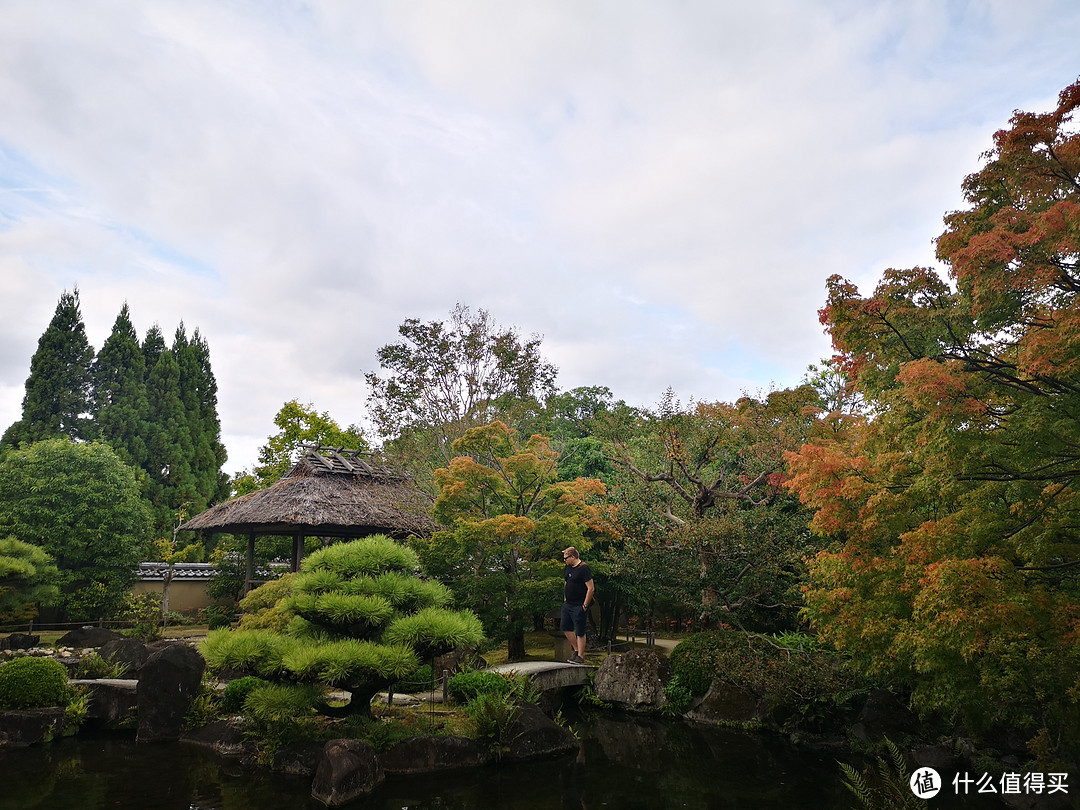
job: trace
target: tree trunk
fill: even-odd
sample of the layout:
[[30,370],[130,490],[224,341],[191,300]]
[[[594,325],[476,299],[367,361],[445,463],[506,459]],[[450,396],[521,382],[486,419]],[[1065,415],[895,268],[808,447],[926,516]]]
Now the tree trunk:
[[709,553],[703,549],[698,552],[698,557],[700,565],[700,579],[702,590],[700,619],[707,622],[712,616],[714,607],[720,600],[715,586],[709,583],[708,578],[710,567]]
[[371,708],[371,701],[380,688],[385,688],[378,686],[367,686],[350,689],[344,688],[350,695],[350,701],[343,706],[329,706],[325,702],[317,705],[316,710],[322,715],[335,718],[358,717],[372,717]]
[[517,661],[524,660],[526,656],[525,641],[525,635],[523,629],[515,629],[510,635],[507,641],[508,661]]
[[169,592],[171,581],[173,577],[173,566],[171,563],[163,576],[163,586],[161,608],[163,623],[163,628],[167,628],[168,624],[169,604]]
[[598,642],[603,644],[611,641],[615,641],[621,614],[621,597],[617,593],[613,599],[602,599],[598,600],[600,615],[600,621],[598,631]]

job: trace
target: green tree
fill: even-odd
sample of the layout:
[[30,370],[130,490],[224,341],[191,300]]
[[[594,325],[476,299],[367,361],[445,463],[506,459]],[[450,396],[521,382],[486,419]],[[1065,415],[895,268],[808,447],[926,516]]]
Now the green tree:
[[126,464],[141,469],[145,466],[147,459],[146,432],[147,395],[144,355],[125,303],[115,321],[110,335],[98,353],[92,368],[93,390],[91,413],[99,438],[109,444]]
[[534,408],[553,393],[557,368],[543,360],[539,351],[541,336],[535,335],[523,340],[513,328],[499,327],[485,309],[473,314],[467,306],[455,305],[448,320],[425,323],[409,318],[398,328],[402,341],[379,348],[377,355],[383,372],[365,375],[371,390],[368,401],[371,414],[381,435],[387,440],[386,450],[400,461],[419,483],[430,481],[434,468],[448,465],[453,455],[451,444],[469,428],[483,425],[517,408]]
[[7,429],[0,444],[4,449],[49,438],[64,436],[77,440],[90,438],[94,430],[88,416],[90,408],[91,368],[95,354],[87,339],[80,309],[79,293],[76,287],[73,292],[63,291],[50,324],[39,340],[37,349],[31,360],[30,374],[26,382],[22,418]]
[[190,505],[191,511],[198,512],[229,495],[228,479],[221,469],[227,459],[227,453],[221,441],[220,421],[217,410],[217,383],[211,367],[208,343],[197,328],[188,340],[182,322],[177,330],[172,349],[180,371],[179,384],[190,439],[191,471],[195,496]]
[[155,323],[148,330],[142,345],[142,349],[144,357],[144,361],[143,365],[147,375],[151,373],[162,353],[166,351],[167,345],[159,325]]
[[0,623],[9,623],[32,618],[37,615],[39,606],[52,604],[60,594],[56,584],[60,574],[51,558],[43,549],[12,537],[0,538]]
[[370,701],[377,691],[414,672],[422,661],[458,646],[476,646],[484,639],[480,622],[471,612],[449,610],[450,592],[446,587],[419,578],[417,554],[385,536],[375,536],[322,548],[304,559],[300,573],[289,581],[290,592],[274,608],[292,616],[285,633],[268,630],[218,630],[209,634],[203,650],[210,670],[239,670],[287,684],[304,684],[349,692],[349,704],[338,709],[321,700],[314,706],[323,713],[370,715]]
[[249,471],[245,471],[236,477],[233,483],[236,495],[241,495],[269,486],[281,479],[298,460],[299,448],[304,445],[319,445],[357,450],[368,450],[368,444],[360,427],[351,425],[344,429],[326,412],[318,412],[312,403],[304,405],[294,399],[283,405],[274,418],[274,423],[279,429],[260,449],[258,455],[259,464]]
[[1015,113],[1009,128],[996,133],[984,167],[964,181],[966,208],[946,216],[946,230],[938,240],[938,258],[948,266],[951,283],[930,269],[890,270],[867,299],[841,277],[830,278],[828,303],[821,314],[847,372],[872,410],[846,438],[815,441],[792,458],[792,486],[816,512],[813,526],[838,544],[814,560],[806,608],[816,628],[865,668],[910,685],[916,704],[926,711],[941,711],[978,730],[996,722],[1018,725],[1032,736],[1032,751],[1076,756],[1080,750],[1080,648],[1075,644],[1080,623],[1080,534],[1075,517],[1080,511],[1080,297],[1080,138],[1072,121],[1080,99],[1080,81],[1061,92],[1057,109],[1045,114]]
[[[700,617],[708,621],[741,622],[774,630],[777,623],[791,622],[798,598],[797,582],[811,539],[807,526],[809,515],[782,487],[785,451],[796,449],[820,428],[820,398],[809,385],[775,392],[760,400],[745,396],[735,403],[700,403],[684,408],[669,391],[657,411],[635,421],[631,413],[612,420],[608,431],[614,459],[626,474],[618,494],[622,501],[636,503],[627,512],[623,530],[633,546],[667,550],[680,559],[680,570],[688,553],[697,558]],[[655,555],[650,550],[644,557],[652,565]]]
[[193,456],[191,436],[180,388],[180,367],[172,351],[161,351],[148,377],[147,447],[148,451],[146,471],[149,477],[147,496],[154,510],[155,534],[161,535],[171,530],[173,516],[183,505],[195,503],[197,497],[196,483],[192,471]]
[[451,587],[460,603],[477,611],[491,637],[507,640],[510,660],[519,660],[525,657],[524,633],[534,625],[534,616],[548,612],[561,602],[561,549],[573,545],[585,551],[590,545],[587,529],[601,526],[601,508],[590,503],[590,497],[604,495],[604,485],[597,479],[557,480],[558,457],[545,437],[534,435],[522,445],[504,423],[496,421],[486,426],[471,428],[451,446],[456,455],[447,467],[435,471],[440,493],[434,507],[435,519],[454,528],[414,541],[426,570]]
[[134,470],[123,463],[111,448],[101,442],[74,443],[67,439],[47,439],[6,454],[0,462],[0,536],[11,536],[46,550],[59,569],[61,594],[58,604],[73,620],[94,619],[107,617],[134,580],[137,565],[147,548],[150,535],[148,512]]

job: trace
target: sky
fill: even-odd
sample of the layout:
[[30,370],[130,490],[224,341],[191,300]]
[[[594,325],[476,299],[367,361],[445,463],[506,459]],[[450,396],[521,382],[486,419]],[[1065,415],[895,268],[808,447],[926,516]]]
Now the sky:
[[378,370],[376,350],[397,340],[404,319],[444,320],[456,303],[488,311],[497,323],[543,337],[542,354],[559,368],[559,389],[602,384],[631,405],[655,406],[669,387],[684,401],[728,401],[800,383],[808,365],[832,353],[817,316],[829,276],[838,272],[868,294],[885,268],[933,265],[944,213],[962,207],[961,185],[1015,109],[1046,111],[1079,75],[1080,6],[1070,0],[757,0],[753,2],[600,0],[387,0],[0,0],[0,431],[19,418],[31,357],[63,291],[78,288],[89,341],[100,349],[125,301],[138,332],[198,328],[209,344],[230,473],[252,465],[281,405],[296,398],[342,423],[368,425],[364,373]]

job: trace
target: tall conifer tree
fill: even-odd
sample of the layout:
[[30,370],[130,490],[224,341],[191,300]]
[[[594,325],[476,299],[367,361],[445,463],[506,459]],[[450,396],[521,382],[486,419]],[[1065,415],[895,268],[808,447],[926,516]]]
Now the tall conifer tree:
[[142,349],[144,360],[144,367],[148,383],[150,374],[154,368],[160,356],[166,349],[166,344],[161,330],[158,324],[154,323],[147,332],[142,345]]
[[143,468],[147,462],[146,423],[147,402],[146,393],[146,375],[144,355],[130,318],[128,306],[125,302],[115,322],[112,332],[98,354],[93,367],[93,384],[92,415],[97,428],[99,438],[108,443],[125,463],[136,468]]
[[219,480],[221,466],[225,459],[225,451],[220,439],[220,424],[217,412],[217,385],[209,364],[209,348],[198,330],[188,339],[182,322],[176,332],[172,350],[180,371],[180,394],[183,404],[190,442],[190,469],[194,494],[188,509],[196,514],[218,499],[223,484]]
[[0,442],[0,447],[7,448],[44,439],[64,436],[76,440],[92,438],[93,424],[88,417],[90,408],[91,374],[94,352],[88,341],[80,309],[78,287],[71,292],[63,291],[50,324],[39,340],[38,347],[32,358],[23,404],[22,419],[8,428]]
[[194,501],[196,493],[191,473],[191,438],[180,387],[180,368],[172,351],[161,351],[147,379],[147,396],[148,406],[147,429],[148,456],[146,470],[149,476],[148,495],[155,511],[155,530],[160,534],[171,531],[177,509]]
[[196,362],[197,373],[194,378],[195,387],[198,397],[200,426],[202,437],[196,451],[196,463],[200,472],[201,486],[207,497],[207,506],[228,497],[230,493],[229,478],[221,469],[227,460],[227,451],[221,440],[221,429],[217,406],[217,383],[211,367],[208,343],[197,327],[192,336],[190,346]]

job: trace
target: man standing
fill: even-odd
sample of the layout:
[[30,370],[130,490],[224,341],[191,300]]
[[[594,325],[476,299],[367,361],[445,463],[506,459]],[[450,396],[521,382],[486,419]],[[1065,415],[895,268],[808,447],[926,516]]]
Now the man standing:
[[586,618],[588,609],[593,600],[595,588],[593,578],[589,566],[582,561],[576,548],[571,546],[562,552],[565,564],[564,575],[564,598],[560,629],[563,630],[574,651],[569,663],[585,664],[584,655],[586,644]]

